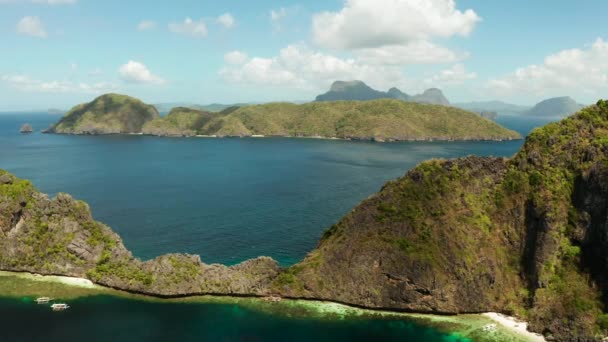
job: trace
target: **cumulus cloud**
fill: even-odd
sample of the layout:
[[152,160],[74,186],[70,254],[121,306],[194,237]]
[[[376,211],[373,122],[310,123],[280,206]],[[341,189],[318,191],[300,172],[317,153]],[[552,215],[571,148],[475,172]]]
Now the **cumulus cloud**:
[[395,65],[418,64],[450,63],[466,59],[469,54],[465,52],[456,52],[446,48],[437,45],[427,41],[416,41],[401,45],[397,45],[374,48],[367,48],[355,50],[354,53],[360,61],[372,64],[390,64]]
[[435,37],[450,37],[456,35],[466,36],[472,31],[480,18],[473,10],[469,9],[463,12],[456,8],[455,0],[347,0],[344,7],[338,12],[325,12],[314,15],[313,20],[313,37],[315,42],[321,46],[336,49],[374,48],[390,45],[400,45],[414,41],[425,40]]
[[469,80],[475,79],[477,76],[477,74],[473,72],[468,72],[463,64],[455,64],[450,68],[442,71],[436,75],[424,81],[427,85],[435,87],[443,87],[456,85],[460,85]]
[[206,37],[208,33],[207,27],[203,20],[201,19],[197,21],[192,20],[191,18],[187,17],[183,22],[175,23],[169,23],[168,27],[170,31],[175,33],[187,35],[194,37]]
[[121,66],[119,70],[119,73],[122,79],[128,82],[136,83],[151,84],[163,84],[165,81],[161,78],[153,73],[143,64],[139,62],[135,61],[129,61],[129,62]]
[[157,25],[156,22],[148,20],[143,20],[137,25],[137,29],[140,31],[152,30],[156,28]]
[[228,29],[232,28],[235,26],[236,22],[233,16],[229,13],[226,13],[221,15],[217,18],[217,22],[224,27]]
[[39,17],[33,16],[26,16],[19,21],[17,25],[17,31],[22,34],[40,38],[47,38],[47,33],[42,22]]
[[[404,83],[400,67],[388,66],[379,66],[358,63],[352,58],[344,59],[315,51],[304,45],[290,45],[280,51],[279,55],[271,58],[254,57],[242,59],[243,55],[228,54],[224,57],[228,65],[220,70],[220,77],[229,82],[247,84],[281,86],[286,86],[304,89],[319,89],[326,88],[333,81],[339,79],[362,79],[374,86],[383,88]],[[230,63],[230,61],[237,61],[240,63]]]
[[25,75],[3,75],[0,79],[1,80],[11,86],[22,91],[46,93],[80,93],[95,94],[104,93],[115,90],[117,87],[111,83],[101,82],[91,84],[82,82],[81,83],[62,80],[64,81],[45,81],[31,78]]
[[495,93],[503,95],[532,94],[539,96],[544,95],[594,93],[606,92],[608,88],[608,43],[599,37],[592,45],[584,49],[579,48],[564,50],[546,57],[543,63],[519,68],[512,73],[503,77],[492,79],[487,83],[487,87]]
[[240,51],[233,51],[224,55],[224,59],[225,63],[232,65],[240,65],[244,64],[247,60],[248,58],[247,54],[244,53]]

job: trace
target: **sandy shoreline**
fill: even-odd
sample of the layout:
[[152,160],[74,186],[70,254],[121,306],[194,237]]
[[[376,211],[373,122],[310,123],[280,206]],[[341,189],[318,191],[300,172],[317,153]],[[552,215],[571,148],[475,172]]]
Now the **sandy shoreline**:
[[9,276],[13,276],[18,277],[29,280],[44,282],[51,282],[60,283],[65,285],[83,288],[96,289],[102,289],[103,287],[96,285],[91,281],[87,279],[81,278],[70,277],[60,276],[53,276],[36,274],[24,272],[14,272],[0,271],[0,275]]
[[547,341],[542,335],[530,332],[527,329],[527,323],[522,321],[517,320],[516,318],[493,312],[491,312],[482,314],[482,315],[494,321],[504,327],[532,341]]

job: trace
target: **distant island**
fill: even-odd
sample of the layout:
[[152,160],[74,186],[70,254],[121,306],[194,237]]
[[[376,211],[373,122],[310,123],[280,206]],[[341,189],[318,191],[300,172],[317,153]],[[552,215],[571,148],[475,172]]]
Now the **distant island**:
[[454,103],[453,106],[463,109],[475,112],[485,112],[508,113],[523,113],[529,110],[531,108],[527,106],[518,105],[505,102],[501,101],[476,101],[474,102],[458,103]]
[[159,103],[154,105],[160,113],[168,113],[175,108],[185,108],[211,112],[219,112],[231,107],[240,107],[250,105],[250,103],[243,103],[225,104],[215,103],[204,105],[191,103],[181,102],[174,102],[172,103]]
[[394,99],[411,102],[441,105],[447,105],[451,104],[439,89],[433,88],[427,90],[422,94],[415,95],[411,96],[394,87],[387,92],[378,91],[370,87],[362,81],[357,80],[353,81],[337,81],[332,84],[330,89],[327,93],[317,96],[315,101],[319,102],[324,101],[335,101],[352,100],[363,101],[381,99]]
[[[145,262],[136,258],[124,247],[121,238],[108,227],[94,220],[87,204],[62,193],[52,199],[38,192],[31,183],[0,170],[0,270],[19,271],[86,278],[98,284],[131,292],[161,297],[199,295],[280,296],[288,298],[325,300],[369,308],[438,314],[476,313],[494,311],[527,319],[530,329],[557,341],[597,340],[608,333],[607,293],[608,255],[606,201],[608,197],[608,101],[601,101],[575,115],[532,132],[519,152],[511,159],[472,156],[453,160],[433,160],[422,163],[400,178],[386,183],[378,193],[365,200],[324,233],[317,247],[298,263],[284,270],[269,257],[259,257],[231,267],[203,263],[197,255],[167,254]],[[358,106],[351,102],[341,102],[345,106]]]
[[297,137],[317,137],[362,140],[389,141],[434,140],[505,140],[520,139],[520,135],[476,114],[452,107],[415,103],[392,99],[361,101],[314,102],[299,105],[290,103],[275,103],[227,108],[219,112],[211,112],[181,107],[175,108],[165,117],[161,117],[155,107],[145,104],[139,100],[124,95],[107,94],[97,98],[90,103],[78,105],[46,132],[51,133],[76,134],[145,134],[163,136],[206,136],[229,137],[266,136]]
[[540,102],[528,111],[524,113],[524,115],[544,117],[551,117],[562,118],[571,115],[575,113],[584,107],[584,105],[578,103],[570,97],[565,96],[561,97],[551,98]]

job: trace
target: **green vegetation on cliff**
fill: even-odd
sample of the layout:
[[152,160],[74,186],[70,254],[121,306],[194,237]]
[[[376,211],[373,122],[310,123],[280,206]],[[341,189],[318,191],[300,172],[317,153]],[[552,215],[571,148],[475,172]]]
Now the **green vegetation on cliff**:
[[388,99],[369,101],[316,102],[299,105],[288,103],[274,103],[241,107],[228,114],[220,115],[201,128],[201,134],[224,136],[248,136],[252,135],[309,137],[316,136],[355,139],[396,140],[423,140],[427,139],[446,140],[509,139],[520,139],[519,135],[473,113],[450,107],[406,102]]
[[214,117],[213,113],[198,110],[184,107],[178,107],[171,110],[171,112],[165,117],[155,119],[146,123],[142,129],[142,133],[150,135],[167,136],[193,136],[197,134],[203,126],[207,123]]
[[79,105],[73,108],[57,123],[50,128],[49,132],[57,133],[76,134],[113,134],[140,133],[145,123],[159,117],[159,113],[154,106],[148,105],[137,99],[125,95],[113,94],[106,94],[95,99],[91,102]]
[[529,320],[530,328],[560,340],[590,339],[607,333],[608,275],[608,204],[608,102],[601,101],[569,118],[536,130],[529,136],[522,150],[510,160],[472,157],[448,161],[436,160],[423,163],[398,180],[386,184],[378,194],[365,201],[325,233],[318,247],[301,262],[286,272],[290,277],[276,279],[275,288],[292,296],[330,299],[373,307],[388,307],[414,311],[459,313],[466,312],[499,311],[514,314]]

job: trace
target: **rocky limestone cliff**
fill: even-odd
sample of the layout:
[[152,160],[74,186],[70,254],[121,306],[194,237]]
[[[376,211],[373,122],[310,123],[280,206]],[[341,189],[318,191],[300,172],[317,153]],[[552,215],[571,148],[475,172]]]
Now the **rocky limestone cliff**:
[[278,290],[295,297],[322,298],[369,307],[401,309],[411,311],[453,313],[497,311],[513,314],[529,320],[531,329],[560,340],[591,339],[608,331],[608,315],[604,314],[607,302],[608,220],[606,205],[608,192],[608,102],[601,101],[572,117],[536,130],[528,137],[522,150],[510,160],[472,157],[449,161],[437,160],[426,162],[407,173],[403,178],[387,183],[380,192],[365,201],[325,233],[316,249],[301,262],[280,275],[274,285]]
[[99,284],[133,292],[167,297],[200,294],[265,295],[269,284],[277,276],[279,268],[276,262],[269,258],[261,257],[230,267],[213,264],[203,264],[198,256],[176,254],[163,256],[147,261],[138,260],[125,248],[119,236],[106,226],[93,220],[87,204],[73,199],[68,194],[59,194],[53,200],[36,191],[28,181],[19,179],[0,170],[0,269],[89,278]]

